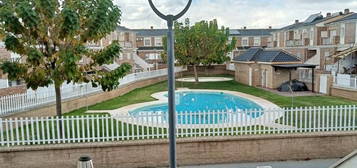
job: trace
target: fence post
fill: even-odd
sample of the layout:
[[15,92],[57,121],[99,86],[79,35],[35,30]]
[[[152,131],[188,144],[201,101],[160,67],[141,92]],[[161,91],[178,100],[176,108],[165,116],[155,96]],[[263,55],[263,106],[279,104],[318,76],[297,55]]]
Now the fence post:
[[0,118],[0,140],[1,146],[4,146],[4,136],[3,138],[4,134],[3,126],[4,122],[3,124],[3,120],[4,119]]

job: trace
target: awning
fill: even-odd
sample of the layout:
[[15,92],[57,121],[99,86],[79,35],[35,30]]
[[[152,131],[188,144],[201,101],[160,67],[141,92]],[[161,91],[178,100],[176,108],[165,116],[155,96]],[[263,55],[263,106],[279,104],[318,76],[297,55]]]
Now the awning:
[[309,68],[314,69],[318,66],[317,65],[307,64],[277,64],[279,65],[274,65],[272,66],[280,69],[290,69],[305,68]]
[[275,70],[281,69],[288,70],[289,72],[289,81],[292,81],[292,70],[296,70],[298,68],[308,68],[312,69],[312,81],[311,79],[312,85],[312,92],[315,92],[315,76],[314,72],[316,67],[317,67],[317,65],[307,64],[276,64],[278,65],[274,65],[272,66],[276,69]]
[[334,58],[342,58],[346,57],[351,54],[355,52],[357,52],[357,47],[351,47],[342,51],[337,54],[333,55]]

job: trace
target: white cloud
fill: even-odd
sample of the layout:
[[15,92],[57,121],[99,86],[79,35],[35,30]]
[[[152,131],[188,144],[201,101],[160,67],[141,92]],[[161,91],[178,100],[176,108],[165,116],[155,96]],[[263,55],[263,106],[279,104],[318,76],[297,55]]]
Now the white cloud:
[[[204,20],[218,19],[219,24],[227,26],[231,28],[239,28],[246,26],[249,28],[266,28],[270,26],[277,28],[293,23],[295,19],[303,20],[307,18],[310,14],[322,12],[324,14],[328,12],[337,12],[342,11],[346,8],[349,8],[353,11],[357,12],[357,0],[273,0],[194,0],[193,3],[188,13],[184,17],[188,17],[194,22]],[[132,28],[148,28],[151,26],[158,28],[163,28],[166,26],[165,22],[159,19],[150,8],[147,0],[115,0],[115,3],[119,5],[123,12],[122,25]],[[187,0],[153,0],[158,9],[164,13],[175,14],[182,10],[187,2]]]

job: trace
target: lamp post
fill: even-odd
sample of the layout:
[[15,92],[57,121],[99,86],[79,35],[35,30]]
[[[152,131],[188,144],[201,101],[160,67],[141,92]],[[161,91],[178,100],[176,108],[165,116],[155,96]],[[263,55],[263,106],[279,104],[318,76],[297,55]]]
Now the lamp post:
[[160,18],[167,21],[168,28],[167,41],[168,66],[168,92],[169,126],[169,158],[170,168],[176,168],[177,164],[176,163],[176,122],[175,99],[175,76],[174,63],[175,59],[174,52],[174,41],[173,26],[173,22],[183,16],[188,10],[193,0],[189,0],[188,4],[186,6],[183,11],[176,15],[170,15],[172,14],[166,15],[162,14],[154,5],[152,1],[153,0],[148,0],[151,8]]

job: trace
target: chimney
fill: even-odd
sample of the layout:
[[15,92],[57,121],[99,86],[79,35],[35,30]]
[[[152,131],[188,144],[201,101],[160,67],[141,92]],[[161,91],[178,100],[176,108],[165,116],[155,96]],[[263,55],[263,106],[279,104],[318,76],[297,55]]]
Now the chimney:
[[245,27],[244,25],[243,29],[247,29],[246,25]]
[[155,28],[152,26],[149,28],[152,30]]
[[349,14],[350,13],[350,9],[345,9],[344,12],[344,14]]
[[270,29],[272,29],[272,26],[267,27]]
[[331,17],[332,15],[330,12],[326,14],[326,17]]
[[295,24],[299,23],[299,20],[295,20]]

